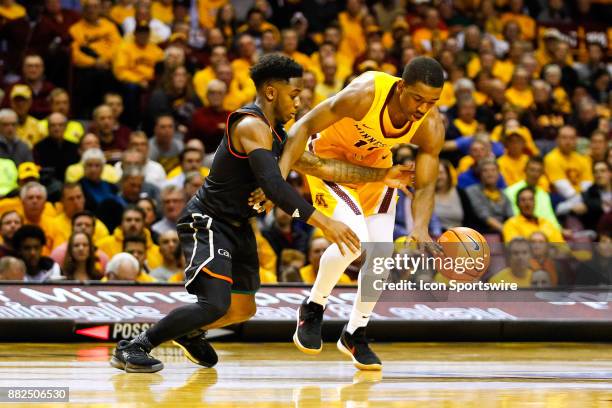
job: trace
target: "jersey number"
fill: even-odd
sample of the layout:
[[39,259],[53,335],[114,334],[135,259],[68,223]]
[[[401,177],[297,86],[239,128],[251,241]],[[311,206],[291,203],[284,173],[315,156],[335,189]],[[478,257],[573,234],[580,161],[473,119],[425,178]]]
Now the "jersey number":
[[[358,140],[354,145],[355,147],[359,148],[363,146],[368,144],[368,142],[362,140]],[[376,146],[370,146],[370,147],[366,149],[369,151],[371,151],[376,149]]]

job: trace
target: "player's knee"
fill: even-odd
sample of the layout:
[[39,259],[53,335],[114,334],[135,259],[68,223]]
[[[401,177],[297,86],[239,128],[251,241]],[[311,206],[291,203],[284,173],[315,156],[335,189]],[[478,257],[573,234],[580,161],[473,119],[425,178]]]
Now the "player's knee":
[[241,303],[239,308],[230,309],[228,317],[232,324],[239,323],[247,321],[255,315],[256,311],[256,305],[253,298],[253,300]]
[[255,303],[254,300],[253,301],[246,304],[245,305],[240,316],[241,320],[239,321],[246,321],[253,317],[256,313],[257,308]]
[[208,319],[212,319],[215,321],[226,315],[228,311],[230,306],[230,302],[225,302],[219,301],[215,302],[203,301],[199,301],[199,303],[202,308],[204,313],[207,315]]

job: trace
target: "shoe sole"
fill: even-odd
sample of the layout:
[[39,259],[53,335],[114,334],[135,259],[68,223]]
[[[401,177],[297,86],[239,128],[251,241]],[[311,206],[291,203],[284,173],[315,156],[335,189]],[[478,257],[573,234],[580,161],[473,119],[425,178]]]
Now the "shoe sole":
[[176,341],[171,341],[177,346],[182,349],[185,356],[188,359],[195,364],[208,368],[211,368],[217,363],[213,364],[206,364],[202,362],[197,359],[182,345]]
[[346,348],[340,338],[336,344],[339,351],[352,359],[354,366],[360,370],[367,371],[382,371],[382,364],[369,364],[369,365],[358,362],[348,348]]
[[128,364],[121,361],[114,356],[110,359],[110,365],[115,368],[122,370],[129,373],[154,373],[159,371],[164,368],[163,363],[156,364],[152,366],[148,367],[138,366]]
[[299,340],[298,336],[299,324],[300,320],[299,315],[299,311],[300,309],[298,307],[297,314],[296,330],[293,336],[293,341],[297,348],[301,351],[306,354],[312,355],[316,355],[320,353],[322,350],[323,344],[321,341],[321,347],[317,349],[308,348],[302,345]]

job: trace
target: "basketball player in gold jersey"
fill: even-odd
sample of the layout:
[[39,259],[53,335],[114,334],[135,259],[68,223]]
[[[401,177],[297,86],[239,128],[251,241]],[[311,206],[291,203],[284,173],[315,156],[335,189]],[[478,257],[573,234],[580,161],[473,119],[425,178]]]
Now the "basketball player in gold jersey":
[[[434,206],[434,192],[438,169],[439,156],[444,140],[444,126],[439,112],[434,106],[439,99],[444,81],[443,70],[438,62],[429,57],[417,57],[405,66],[402,79],[380,72],[366,72],[354,80],[339,93],[318,105],[291,127],[288,141],[279,164],[284,177],[306,149],[320,159],[334,159],[379,169],[392,167],[392,153],[390,148],[396,144],[411,143],[418,146],[412,207],[414,227],[410,237],[415,241],[424,243],[433,241],[428,232],[428,226]],[[314,206],[324,214],[351,226],[362,242],[392,242],[395,214],[396,190],[380,182],[357,184],[339,184],[308,176]],[[300,306],[294,341],[299,350],[309,354],[318,354],[322,350],[321,327],[323,313],[328,297],[344,271],[360,254],[347,251],[343,255],[335,243],[327,249],[321,258],[319,271],[309,298]],[[339,350],[350,356],[357,368],[367,370],[380,370],[383,364],[367,344],[365,329],[376,302],[365,302],[361,300],[362,286],[361,279],[350,318],[337,344]]]

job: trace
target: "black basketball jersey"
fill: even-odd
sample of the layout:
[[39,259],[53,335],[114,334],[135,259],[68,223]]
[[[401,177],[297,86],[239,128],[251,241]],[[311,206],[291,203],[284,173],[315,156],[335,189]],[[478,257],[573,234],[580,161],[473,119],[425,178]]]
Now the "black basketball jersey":
[[[248,205],[248,199],[252,191],[259,187],[251,168],[246,154],[239,152],[231,145],[230,132],[232,126],[237,120],[246,115],[250,115],[258,117],[269,125],[262,110],[256,104],[249,104],[231,113],[227,118],[225,134],[216,152],[209,174],[205,180],[204,185],[197,191],[196,196],[202,204],[206,212],[213,216],[239,222],[243,222],[255,215],[256,211]],[[272,131],[273,137],[272,151],[278,161],[282,152],[287,136],[282,124],[278,124]]]

